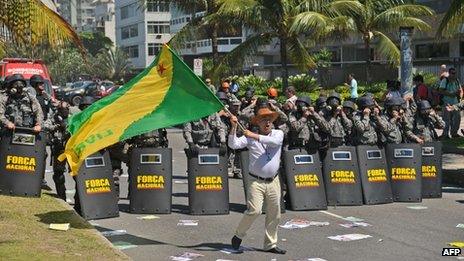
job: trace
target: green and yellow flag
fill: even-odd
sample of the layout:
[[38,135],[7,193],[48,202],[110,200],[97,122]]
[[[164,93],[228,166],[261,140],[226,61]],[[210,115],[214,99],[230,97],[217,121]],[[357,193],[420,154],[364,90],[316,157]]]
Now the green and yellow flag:
[[71,168],[72,175],[76,175],[84,159],[94,153],[113,144],[156,129],[163,128],[199,119],[221,110],[223,105],[211,91],[168,46],[164,45],[160,53],[154,62],[136,77],[109,96],[98,101],[80,113],[72,117],[68,129],[72,135],[67,143],[64,154],[60,155],[59,160],[67,160]]

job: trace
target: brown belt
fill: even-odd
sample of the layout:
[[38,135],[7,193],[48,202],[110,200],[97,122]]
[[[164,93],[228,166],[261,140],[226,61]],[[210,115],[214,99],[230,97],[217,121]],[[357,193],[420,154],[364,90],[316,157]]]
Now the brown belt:
[[278,175],[277,173],[274,177],[270,178],[264,178],[257,175],[255,175],[251,173],[249,173],[249,175],[259,180],[265,181],[266,182],[270,182],[274,181],[274,180]]

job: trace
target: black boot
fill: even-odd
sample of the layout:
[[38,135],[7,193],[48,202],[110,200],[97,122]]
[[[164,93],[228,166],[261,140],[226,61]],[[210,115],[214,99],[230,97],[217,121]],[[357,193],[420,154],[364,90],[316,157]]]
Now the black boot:
[[66,201],[66,193],[65,182],[65,178],[64,173],[56,172],[54,172],[53,177],[53,178],[55,185],[57,196],[61,199],[65,201]]
[[233,249],[238,251],[240,248],[240,247],[242,240],[236,236],[234,234],[234,236],[231,240],[231,244]]

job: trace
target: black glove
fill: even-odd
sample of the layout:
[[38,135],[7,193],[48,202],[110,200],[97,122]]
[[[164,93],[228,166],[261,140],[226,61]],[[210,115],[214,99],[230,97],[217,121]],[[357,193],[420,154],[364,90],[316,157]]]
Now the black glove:
[[190,154],[193,156],[197,156],[199,152],[198,147],[193,143],[188,143],[189,149]]
[[219,149],[219,155],[221,156],[225,156],[227,153],[227,145],[225,143],[221,143]]

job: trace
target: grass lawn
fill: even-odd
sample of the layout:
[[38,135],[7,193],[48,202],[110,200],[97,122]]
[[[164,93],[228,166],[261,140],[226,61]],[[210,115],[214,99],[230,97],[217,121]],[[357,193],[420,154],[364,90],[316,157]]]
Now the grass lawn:
[[[74,211],[68,209],[49,194],[43,193],[41,198],[28,198],[4,196],[0,196],[0,259],[5,260],[127,260],[128,258],[116,251],[111,246],[95,233],[92,226],[77,216]],[[71,223],[71,228],[67,231],[56,231],[48,229],[49,223]]]

